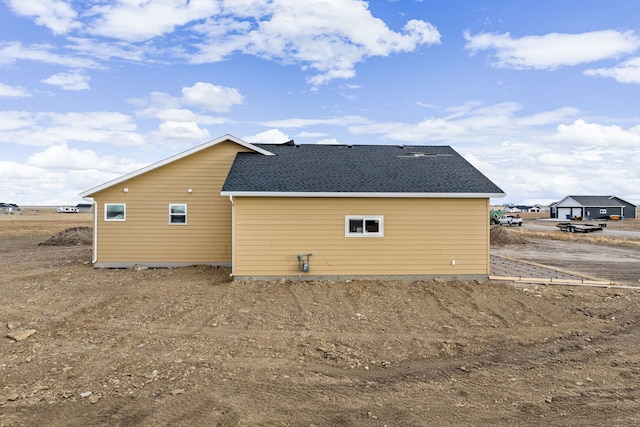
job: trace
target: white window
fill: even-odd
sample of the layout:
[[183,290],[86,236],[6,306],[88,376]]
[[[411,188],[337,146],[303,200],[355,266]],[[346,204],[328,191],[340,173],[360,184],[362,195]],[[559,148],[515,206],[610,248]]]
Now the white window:
[[347,215],[345,218],[345,237],[383,237],[384,225],[383,216],[363,216]]
[[126,221],[126,204],[105,203],[104,208],[104,221]]
[[169,204],[169,224],[187,224],[187,204]]

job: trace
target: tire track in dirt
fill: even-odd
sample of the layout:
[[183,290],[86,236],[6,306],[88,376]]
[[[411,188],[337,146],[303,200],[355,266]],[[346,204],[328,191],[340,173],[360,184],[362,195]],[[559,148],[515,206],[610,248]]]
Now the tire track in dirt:
[[[554,337],[547,342],[537,342],[522,346],[518,351],[496,351],[491,347],[486,347],[482,354],[463,357],[459,357],[452,361],[445,358],[438,359],[414,360],[406,363],[402,363],[390,370],[376,371],[366,375],[368,380],[378,382],[382,384],[392,381],[416,381],[435,380],[449,377],[453,374],[465,375],[477,369],[502,370],[506,365],[523,369],[567,362],[580,363],[587,365],[603,357],[600,348],[619,347],[633,349],[640,338],[640,332],[634,325],[627,328],[618,328],[610,330],[602,330],[602,335],[595,337],[587,337],[579,333],[573,333],[567,336]],[[593,348],[591,352],[583,352],[586,346]]]

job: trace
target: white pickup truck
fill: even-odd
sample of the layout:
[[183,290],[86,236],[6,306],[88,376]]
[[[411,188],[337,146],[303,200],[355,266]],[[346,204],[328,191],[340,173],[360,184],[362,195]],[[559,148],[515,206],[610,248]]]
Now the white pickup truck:
[[498,219],[498,224],[501,225],[507,225],[512,226],[516,225],[518,226],[522,226],[523,221],[521,217],[518,215],[504,215]]

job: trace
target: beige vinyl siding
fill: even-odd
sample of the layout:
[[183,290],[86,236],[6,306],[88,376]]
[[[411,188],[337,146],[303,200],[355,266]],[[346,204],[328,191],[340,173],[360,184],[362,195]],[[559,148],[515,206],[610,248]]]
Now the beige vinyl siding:
[[[232,255],[231,205],[228,197],[220,197],[220,191],[237,152],[248,150],[232,142],[224,142],[158,168],[106,189],[94,195],[94,199],[97,203],[97,265],[138,263],[157,264],[193,263],[230,264]],[[126,203],[126,221],[104,221],[104,203]],[[169,224],[169,207],[170,203],[187,204],[187,224]]]
[[[235,202],[235,245],[234,276],[239,277],[282,276],[299,275],[296,255],[311,253],[309,275],[317,276],[484,275],[489,275],[489,199],[345,198],[278,198],[236,197]],[[384,217],[384,237],[345,237],[345,215],[368,215]]]

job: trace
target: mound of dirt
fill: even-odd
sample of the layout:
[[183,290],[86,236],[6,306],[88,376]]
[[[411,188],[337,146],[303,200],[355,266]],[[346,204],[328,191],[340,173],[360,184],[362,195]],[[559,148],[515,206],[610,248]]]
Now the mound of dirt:
[[525,244],[528,242],[523,238],[510,231],[508,228],[500,226],[492,226],[490,230],[490,244],[496,246],[521,245]]
[[40,243],[39,245],[46,246],[71,246],[92,245],[92,236],[93,232],[91,227],[71,227],[73,228],[68,228],[54,235],[46,241]]

